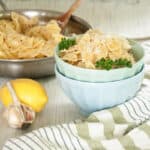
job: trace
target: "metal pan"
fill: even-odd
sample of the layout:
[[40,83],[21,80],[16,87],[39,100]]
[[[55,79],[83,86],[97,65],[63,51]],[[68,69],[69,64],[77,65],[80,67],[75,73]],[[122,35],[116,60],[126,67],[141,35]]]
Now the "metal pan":
[[[55,74],[54,73],[54,66],[55,62],[54,57],[46,57],[48,58],[32,59],[28,59],[20,60],[18,59],[14,60],[4,59],[0,59],[0,76],[19,77],[24,77],[37,78]],[[28,17],[32,17],[37,16],[39,17],[40,24],[44,24],[54,17],[59,15],[63,13],[60,12],[43,10],[28,10],[24,9],[26,10],[14,10],[0,11],[0,19],[10,19],[10,13],[13,11],[17,12],[24,15]],[[75,16],[72,16],[65,30],[65,35],[68,35],[72,33],[81,34],[87,31],[87,30],[92,27],[85,21],[79,17]]]

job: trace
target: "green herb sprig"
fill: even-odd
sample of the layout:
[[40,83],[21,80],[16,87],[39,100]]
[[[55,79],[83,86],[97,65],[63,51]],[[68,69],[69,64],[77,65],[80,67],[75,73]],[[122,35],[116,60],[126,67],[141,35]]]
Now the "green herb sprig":
[[114,61],[108,58],[107,59],[103,58],[99,60],[98,60],[95,65],[96,68],[104,69],[109,70],[113,68],[130,67],[129,68],[133,67],[132,66],[132,65],[131,61],[130,61],[126,59],[121,59],[121,58]]
[[75,39],[71,39],[63,38],[62,39],[58,46],[59,50],[69,49],[70,47],[76,44],[76,40]]

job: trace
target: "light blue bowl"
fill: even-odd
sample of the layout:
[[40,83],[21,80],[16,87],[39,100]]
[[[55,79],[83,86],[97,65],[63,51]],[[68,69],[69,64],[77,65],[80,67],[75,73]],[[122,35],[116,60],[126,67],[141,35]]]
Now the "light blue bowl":
[[57,68],[55,68],[55,72],[58,80],[62,88],[66,94],[74,103],[80,107],[81,111],[88,115],[88,114],[102,109],[111,107],[122,103],[128,100],[133,97],[140,88],[143,78],[144,74],[144,70],[142,67],[142,69],[139,73],[134,76],[127,79],[122,80],[118,81],[102,83],[97,83],[85,82],[72,79],[65,76],[59,72]]
[[144,63],[144,59],[143,61],[144,55],[144,51],[142,47],[136,42],[132,40],[129,40],[131,47],[132,45],[132,50],[133,54],[137,61],[131,68],[127,68],[127,67],[115,69],[107,70],[101,70],[87,69],[75,66],[68,63],[62,60],[58,55],[59,52],[58,47],[56,48],[55,53],[55,57],[56,63],[61,73],[70,78],[82,81],[93,82],[107,82],[120,80],[134,76],[136,73],[140,71]]

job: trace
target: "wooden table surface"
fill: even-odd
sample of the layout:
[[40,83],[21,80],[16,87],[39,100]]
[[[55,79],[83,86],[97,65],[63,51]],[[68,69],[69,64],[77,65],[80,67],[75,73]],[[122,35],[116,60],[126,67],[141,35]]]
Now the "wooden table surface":
[[[150,0],[83,0],[81,7],[77,10],[75,14],[85,19],[95,28],[101,29],[102,31],[126,35],[128,37],[135,37],[150,36]],[[18,136],[38,128],[49,125],[54,125],[60,123],[68,122],[77,119],[84,117],[80,113],[78,108],[65,96],[63,92],[60,88],[54,76],[51,77],[43,78],[37,80],[41,82],[46,89],[49,97],[49,101],[47,106],[42,112],[38,114],[34,123],[26,130],[18,130],[9,128],[6,123],[2,117],[2,111],[3,109],[1,103],[0,106],[0,149],[4,143],[8,138]],[[74,0],[4,0],[7,5],[9,9],[18,9],[22,8],[35,9],[45,9],[50,10],[65,11],[71,4]],[[5,78],[0,78],[0,86],[6,81],[10,79]]]

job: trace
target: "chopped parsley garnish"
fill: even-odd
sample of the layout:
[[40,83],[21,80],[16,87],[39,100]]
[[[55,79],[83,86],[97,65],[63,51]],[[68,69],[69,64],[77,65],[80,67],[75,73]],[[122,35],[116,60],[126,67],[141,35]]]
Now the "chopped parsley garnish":
[[129,67],[132,67],[132,65],[131,61],[130,61],[126,59],[121,59],[121,58],[114,61],[108,58],[106,59],[103,58],[101,59],[100,60],[96,62],[95,67],[97,68],[109,70],[113,68]]
[[63,38],[62,39],[58,46],[59,50],[69,49],[70,47],[76,44],[76,40],[75,39],[71,39]]
[[131,61],[130,61],[126,59],[119,59],[114,61],[114,65],[117,67],[132,67],[132,65]]

